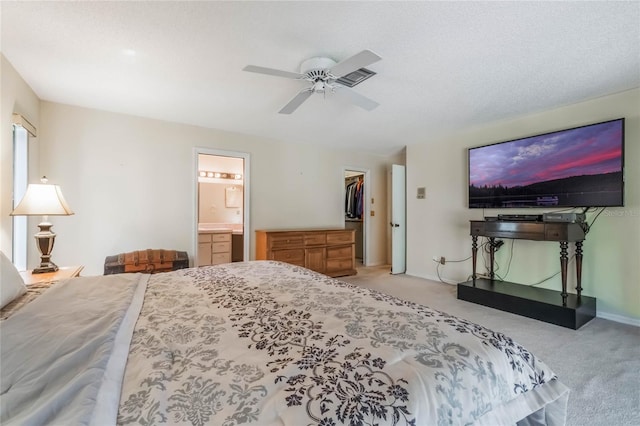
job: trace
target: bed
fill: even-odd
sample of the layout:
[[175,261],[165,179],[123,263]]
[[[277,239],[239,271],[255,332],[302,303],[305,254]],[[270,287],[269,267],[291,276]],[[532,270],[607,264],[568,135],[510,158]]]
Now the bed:
[[455,425],[564,425],[569,391],[543,362],[505,335],[442,312],[333,279],[300,267],[274,261],[255,261],[181,270],[153,275],[131,274],[73,278],[55,285],[1,323],[1,424],[188,425]]

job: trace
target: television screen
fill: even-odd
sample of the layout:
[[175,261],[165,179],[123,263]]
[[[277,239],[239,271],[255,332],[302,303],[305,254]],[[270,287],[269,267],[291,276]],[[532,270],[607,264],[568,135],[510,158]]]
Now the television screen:
[[624,118],[614,120],[468,149],[469,181],[469,208],[585,207],[623,206]]

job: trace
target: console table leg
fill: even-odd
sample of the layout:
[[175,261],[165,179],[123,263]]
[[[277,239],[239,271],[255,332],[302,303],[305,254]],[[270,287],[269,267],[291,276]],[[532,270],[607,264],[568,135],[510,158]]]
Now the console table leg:
[[562,290],[561,295],[563,299],[563,306],[567,305],[566,304],[568,294],[567,291],[567,273],[568,255],[567,251],[568,245],[568,241],[560,241],[560,256],[561,274]]
[[577,297],[580,298],[582,289],[581,284],[581,277],[583,252],[582,249],[583,242],[578,240],[575,244],[576,268],[576,281],[577,285],[576,289],[577,293]]
[[495,275],[494,272],[494,265],[495,245],[495,238],[493,237],[489,237],[490,258],[490,273],[489,275],[491,280],[493,280]]
[[477,259],[477,236],[472,236],[472,280],[475,281],[477,277],[476,273]]

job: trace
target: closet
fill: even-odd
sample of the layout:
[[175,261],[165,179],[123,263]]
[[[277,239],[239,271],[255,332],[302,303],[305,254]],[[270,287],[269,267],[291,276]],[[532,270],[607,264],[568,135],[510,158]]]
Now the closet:
[[363,243],[364,237],[365,199],[364,183],[364,174],[360,172],[345,171],[345,203],[344,207],[345,221],[345,228],[355,230],[355,257],[357,262],[362,264],[364,255]]

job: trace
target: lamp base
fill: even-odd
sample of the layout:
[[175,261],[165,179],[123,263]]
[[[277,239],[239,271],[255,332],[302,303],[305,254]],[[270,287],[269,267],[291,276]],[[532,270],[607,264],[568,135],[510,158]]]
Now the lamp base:
[[51,252],[54,245],[56,234],[51,231],[52,224],[47,221],[45,216],[44,221],[39,224],[40,231],[34,235],[38,249],[41,254],[41,262],[39,266],[32,271],[32,274],[38,274],[58,271],[58,266],[51,261]]
[[32,270],[32,274],[39,274],[44,273],[55,272],[59,270],[58,266],[56,265],[52,262],[44,262],[40,264],[40,266]]

